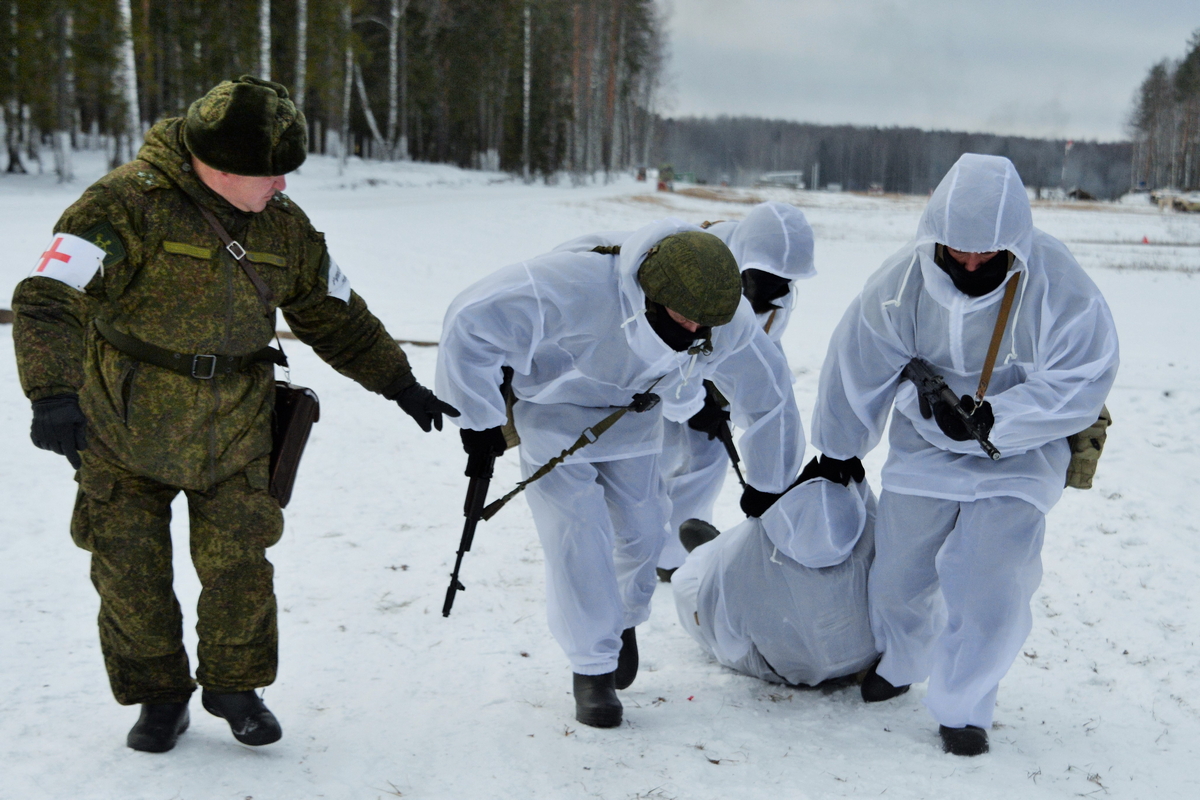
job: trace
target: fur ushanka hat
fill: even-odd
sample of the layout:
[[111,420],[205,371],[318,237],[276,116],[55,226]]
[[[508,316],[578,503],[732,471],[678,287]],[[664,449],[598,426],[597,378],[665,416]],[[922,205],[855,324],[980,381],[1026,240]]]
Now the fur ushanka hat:
[[192,154],[206,165],[223,172],[247,176],[279,176],[295,170],[304,162],[307,152],[306,119],[290,100],[287,89],[281,84],[244,75],[233,81],[223,81],[189,106],[184,126],[184,142]]

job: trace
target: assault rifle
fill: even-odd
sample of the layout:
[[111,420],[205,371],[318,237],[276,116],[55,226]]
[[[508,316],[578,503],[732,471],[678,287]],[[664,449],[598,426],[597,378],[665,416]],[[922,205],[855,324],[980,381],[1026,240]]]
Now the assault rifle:
[[457,591],[466,589],[459,579],[459,574],[464,554],[470,550],[477,525],[482,517],[487,493],[494,468],[495,456],[469,456],[466,473],[470,478],[464,506],[465,523],[454,567],[446,594],[442,611],[443,617],[449,617]]
[[1000,460],[1001,454],[981,430],[973,415],[963,407],[960,400],[944,381],[943,377],[935,372],[929,363],[919,358],[913,357],[903,370],[900,377],[913,382],[923,403],[931,408],[937,403],[945,403],[959,416],[966,430],[992,460]]

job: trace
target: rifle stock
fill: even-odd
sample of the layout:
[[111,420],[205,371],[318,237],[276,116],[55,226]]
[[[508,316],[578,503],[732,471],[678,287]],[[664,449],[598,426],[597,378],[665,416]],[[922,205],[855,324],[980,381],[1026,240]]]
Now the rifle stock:
[[930,407],[940,401],[951,407],[963,422],[968,433],[976,440],[987,455],[993,460],[1000,460],[1001,453],[980,430],[978,425],[972,414],[964,409],[959,398],[948,386],[941,375],[937,374],[929,363],[914,356],[901,372],[901,378],[909,380],[913,382],[919,394]]
[[444,601],[442,615],[449,617],[457,591],[466,589],[459,579],[460,570],[464,554],[470,550],[477,525],[482,517],[495,460],[495,456],[469,456],[466,474],[470,477],[464,507],[465,524],[456,556],[456,560]]

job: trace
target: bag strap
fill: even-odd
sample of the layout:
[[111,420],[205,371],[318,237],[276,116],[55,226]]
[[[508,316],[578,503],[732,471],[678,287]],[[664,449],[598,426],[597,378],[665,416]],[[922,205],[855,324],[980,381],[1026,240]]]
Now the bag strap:
[[985,360],[978,388],[975,397],[976,406],[981,403],[989,385],[995,363],[1013,303],[1022,272],[1017,271],[1013,276],[1006,287]]
[[246,258],[246,251],[241,244],[235,241],[213,213],[202,205],[195,203],[198,210],[224,244],[226,249],[241,267],[253,285],[264,307],[265,313],[269,316],[273,316],[274,308],[274,296],[272,291],[262,279]]

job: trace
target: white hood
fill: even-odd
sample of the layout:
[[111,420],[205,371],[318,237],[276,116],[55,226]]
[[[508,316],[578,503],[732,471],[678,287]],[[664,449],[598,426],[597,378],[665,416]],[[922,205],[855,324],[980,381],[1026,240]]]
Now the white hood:
[[722,238],[730,248],[741,270],[756,269],[793,281],[814,276],[814,237],[812,229],[801,210],[791,205],[773,201],[756,205],[743,220],[730,224],[715,226],[710,231]]
[[1033,237],[1033,226],[1029,200],[1023,184],[1012,162],[1003,157],[967,153],[962,155],[935,189],[918,225],[916,244],[941,243],[957,250],[972,252],[1011,251],[1022,264],[1028,261]]

